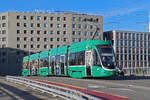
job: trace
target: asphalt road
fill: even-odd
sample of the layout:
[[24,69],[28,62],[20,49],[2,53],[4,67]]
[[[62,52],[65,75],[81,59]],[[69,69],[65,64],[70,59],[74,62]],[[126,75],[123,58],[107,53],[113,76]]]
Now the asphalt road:
[[5,81],[5,77],[0,77],[0,100],[63,100],[62,98],[56,97],[48,93],[43,92],[35,89],[33,89],[30,87],[26,87],[26,86],[14,83]]
[[66,77],[28,77],[28,78],[44,80],[48,81],[57,82],[65,84],[67,84],[84,88],[91,90],[93,90],[103,92],[109,94],[117,95],[127,97],[133,100],[150,100],[150,76],[145,77],[143,76],[134,76],[130,77],[122,77],[102,79],[103,78],[92,79],[94,78],[86,79],[78,79]]

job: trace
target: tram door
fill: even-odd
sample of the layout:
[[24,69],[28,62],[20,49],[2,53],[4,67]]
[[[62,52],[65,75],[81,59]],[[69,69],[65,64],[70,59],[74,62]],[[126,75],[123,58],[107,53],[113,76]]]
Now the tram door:
[[51,63],[51,72],[53,76],[54,74],[54,70],[55,62],[55,58],[56,57],[52,56],[50,61]]
[[60,64],[61,68],[61,74],[64,75],[65,75],[65,55],[61,55],[60,58],[60,62],[61,66]]
[[92,50],[89,50],[85,52],[85,58],[86,70],[87,76],[91,76],[91,69],[93,61],[93,57],[92,54],[93,54]]

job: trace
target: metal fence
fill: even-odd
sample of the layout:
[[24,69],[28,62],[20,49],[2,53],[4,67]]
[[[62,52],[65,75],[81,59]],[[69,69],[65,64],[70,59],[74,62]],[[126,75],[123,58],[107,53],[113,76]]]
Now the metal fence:
[[89,95],[79,91],[80,90],[76,90],[68,88],[55,85],[51,84],[46,84],[48,83],[41,82],[34,80],[24,78],[20,77],[8,76],[6,76],[6,80],[8,81],[17,83],[22,84],[33,87],[34,88],[40,89],[45,91],[54,93],[61,97],[65,98],[63,99],[68,99],[68,100],[72,99],[79,100],[100,100],[100,98],[95,97],[91,95]]
[[125,74],[130,75],[141,75],[145,76],[150,75],[150,68],[148,67],[140,67],[136,68],[130,67],[132,68],[124,68],[123,70]]

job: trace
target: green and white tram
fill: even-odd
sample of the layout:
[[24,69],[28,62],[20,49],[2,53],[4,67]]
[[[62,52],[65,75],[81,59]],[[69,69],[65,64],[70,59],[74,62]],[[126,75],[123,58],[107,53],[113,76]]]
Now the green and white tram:
[[69,45],[51,49],[49,50],[40,52],[39,61],[39,75],[42,76],[54,75],[61,76],[68,76],[76,78],[95,77],[104,77],[115,76],[116,74],[116,67],[115,58],[114,54],[113,49],[110,42],[109,41],[93,40],[86,40],[86,41],[75,43]]

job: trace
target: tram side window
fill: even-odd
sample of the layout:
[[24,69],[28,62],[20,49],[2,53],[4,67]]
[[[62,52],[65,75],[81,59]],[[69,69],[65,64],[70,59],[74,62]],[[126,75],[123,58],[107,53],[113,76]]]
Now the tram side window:
[[29,68],[28,63],[29,62],[24,62],[23,65],[23,69],[28,69]]
[[56,58],[56,65],[59,65],[60,63],[60,55],[57,55]]
[[69,61],[69,65],[85,65],[85,51],[81,51],[83,52],[72,53],[70,54]]
[[93,54],[94,61],[93,59],[94,63],[92,64],[96,65],[100,65],[100,63],[98,55],[96,51],[94,49],[94,56]]
[[48,57],[44,58],[41,58],[40,61],[40,67],[48,67]]
[[50,58],[50,63],[51,67],[55,67],[54,66],[56,62],[55,63],[55,58],[56,57],[52,56]]

